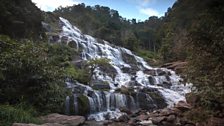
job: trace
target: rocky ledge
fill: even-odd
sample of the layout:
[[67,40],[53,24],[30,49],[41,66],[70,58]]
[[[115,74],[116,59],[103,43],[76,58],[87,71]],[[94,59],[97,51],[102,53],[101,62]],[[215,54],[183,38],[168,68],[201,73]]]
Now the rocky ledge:
[[19,123],[15,123],[11,126],[78,126],[84,123],[85,121],[85,117],[81,116],[71,116],[63,115],[55,113],[45,116],[40,117],[40,120],[46,124],[39,125],[33,124],[25,124]]
[[134,113],[127,111],[127,114],[125,114],[116,119],[103,121],[99,122],[93,121],[85,121],[85,117],[81,116],[69,116],[57,114],[52,114],[45,116],[39,118],[46,124],[38,125],[34,124],[30,124],[14,123],[13,126],[224,126],[224,118],[222,118],[212,117],[202,123],[198,123],[196,124],[191,121],[186,119],[184,115],[184,113],[192,109],[192,106],[184,101],[179,101],[174,107],[162,109],[151,112],[144,110],[140,110]]

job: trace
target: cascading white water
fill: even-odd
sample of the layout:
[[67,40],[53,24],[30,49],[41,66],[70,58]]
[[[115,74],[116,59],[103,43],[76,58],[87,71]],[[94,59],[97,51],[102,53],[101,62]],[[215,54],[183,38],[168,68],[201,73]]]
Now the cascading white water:
[[[77,27],[73,26],[64,18],[60,17],[60,26],[62,27],[62,31],[59,38],[67,37],[67,45],[71,42],[75,43],[77,49],[80,49],[81,53],[81,59],[84,60],[103,58],[110,59],[110,64],[116,72],[116,76],[112,76],[107,72],[103,72],[99,67],[94,71],[96,80],[103,81],[109,83],[110,91],[95,91],[90,87],[82,85],[86,88],[84,94],[88,99],[90,106],[90,112],[89,119],[104,120],[106,115],[112,118],[122,115],[118,109],[123,107],[127,107],[129,109],[135,109],[144,106],[138,102],[141,101],[138,96],[134,97],[130,95],[126,95],[119,93],[114,93],[115,90],[123,87],[132,88],[136,92],[145,88],[155,90],[163,96],[167,104],[171,106],[175,103],[181,100],[185,100],[184,94],[190,92],[190,86],[186,86],[183,84],[181,84],[181,78],[173,71],[163,68],[153,68],[148,65],[141,57],[137,56],[127,49],[109,44],[110,43],[103,40],[100,44],[95,38],[88,35],[84,35]],[[140,94],[141,97],[145,97],[150,105],[145,107],[155,108],[159,107],[154,102],[154,100],[147,94]],[[90,94],[88,95],[88,91],[94,92]],[[130,84],[133,83],[133,85]]]

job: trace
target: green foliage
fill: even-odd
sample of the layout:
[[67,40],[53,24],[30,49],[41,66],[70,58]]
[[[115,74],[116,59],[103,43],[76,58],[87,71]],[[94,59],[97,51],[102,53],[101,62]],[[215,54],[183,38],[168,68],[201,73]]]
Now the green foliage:
[[90,78],[89,75],[90,77],[88,70],[83,68],[84,69],[80,69],[70,64],[67,68],[66,66],[65,73],[66,74],[68,78],[70,78],[74,80],[76,80],[81,83],[86,84],[88,84],[90,80],[88,79]]
[[78,98],[78,104],[79,102],[78,106],[79,110],[79,115],[83,115],[83,116],[89,113],[90,111],[89,101],[87,97],[84,95],[80,95]]
[[94,70],[98,67],[101,66],[102,67],[106,67],[110,65],[110,63],[109,65],[110,60],[106,58],[102,58],[98,59],[94,59],[88,60],[87,65],[90,66],[90,77],[94,76],[93,75]]
[[15,106],[5,105],[0,105],[0,125],[3,126],[11,126],[13,122],[22,123],[32,123],[39,124],[40,122],[41,121],[36,118],[36,113],[37,113],[33,108],[28,106],[24,104],[20,104]]
[[0,34],[9,35],[10,37],[17,38],[30,38],[39,39],[39,37],[42,31],[42,27],[41,24],[42,18],[41,11],[33,4],[31,0],[10,0],[4,1],[6,0],[0,0],[0,16],[2,20],[0,20]]
[[205,109],[201,108],[197,108],[195,109],[190,110],[192,111],[188,111],[184,113],[184,117],[185,117],[195,123],[202,122],[203,122],[209,118],[212,113],[209,111]]
[[143,58],[147,61],[155,59],[159,59],[159,57],[157,53],[146,50],[140,50],[136,51],[137,55]]
[[[50,112],[61,112],[63,108],[64,98],[65,100],[66,92],[64,82],[65,76],[64,72],[64,68],[60,65],[64,61],[58,60],[58,62],[53,62],[52,58],[57,59],[61,59],[59,58],[52,57],[51,53],[49,53],[49,48],[46,44],[36,43],[30,42],[32,41],[25,40],[21,42],[17,42],[8,38],[4,36],[0,36],[0,44],[5,48],[1,48],[0,59],[0,69],[2,77],[0,79],[0,102],[3,103],[15,104],[24,101],[36,107],[39,111]],[[61,57],[64,53],[62,52],[58,54],[58,57]]]
[[217,1],[209,1],[207,4],[207,8],[204,12],[200,13],[198,19],[191,28],[189,36],[190,39],[189,44],[189,49],[190,53],[189,62],[188,76],[190,81],[193,82],[197,89],[198,90],[193,93],[197,93],[200,97],[200,101],[196,104],[216,113],[222,112],[224,105],[224,84],[223,82],[224,78],[223,74],[224,70],[224,60],[223,56],[224,52],[223,50],[224,46],[224,29],[223,18],[224,8],[223,2]]

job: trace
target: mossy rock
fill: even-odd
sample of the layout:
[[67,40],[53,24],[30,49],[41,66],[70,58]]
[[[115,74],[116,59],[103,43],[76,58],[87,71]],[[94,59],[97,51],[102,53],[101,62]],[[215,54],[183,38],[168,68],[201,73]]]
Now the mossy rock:
[[134,93],[134,89],[132,88],[130,88],[123,86],[122,87],[115,90],[116,93],[122,93],[120,94],[130,95]]
[[103,81],[95,80],[91,82],[91,85],[94,85],[91,87],[95,90],[108,91],[110,90],[110,86],[108,81]]
[[150,95],[149,96],[153,99],[156,104],[158,108],[164,108],[168,105],[167,104],[164,98],[160,93],[161,92],[154,91],[156,92],[150,92],[146,93]]
[[89,101],[87,97],[88,96],[83,95],[79,95],[81,96],[78,96],[78,106],[79,110],[78,114],[81,115],[85,116],[86,115],[90,112],[90,108]]

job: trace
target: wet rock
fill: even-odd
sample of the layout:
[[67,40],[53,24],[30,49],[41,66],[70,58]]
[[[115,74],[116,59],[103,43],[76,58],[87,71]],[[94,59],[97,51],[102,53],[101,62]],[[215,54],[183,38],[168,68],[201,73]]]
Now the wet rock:
[[117,71],[116,70],[112,65],[108,64],[109,65],[101,65],[99,66],[101,71],[104,73],[105,73],[113,79],[116,77]]
[[148,79],[150,84],[153,85],[155,84],[154,78],[151,76],[149,76]]
[[93,81],[91,81],[92,88],[96,90],[109,90],[110,88],[110,87],[109,83],[105,81],[95,80]]
[[157,69],[156,71],[159,76],[163,76],[167,75],[166,71],[164,71],[161,69]]
[[130,125],[136,126],[137,124],[136,123],[140,120],[134,119],[136,118],[131,118],[128,122],[129,126]]
[[116,120],[119,122],[128,122],[130,119],[128,115],[125,114],[121,116]]
[[174,122],[176,118],[176,116],[174,115],[170,115],[167,117],[167,121],[170,122]]
[[187,95],[186,93],[186,99],[187,103],[188,103],[193,106],[197,105],[196,104],[200,99],[197,95],[192,93],[188,93]]
[[110,121],[85,121],[85,123],[80,126],[101,126],[110,124],[111,123],[106,123]]
[[77,126],[84,123],[85,122],[85,118],[82,116],[73,116],[61,115],[56,113],[52,113],[54,114],[50,114],[45,116],[40,117],[41,120],[46,123],[56,123],[64,125],[75,126]]
[[166,119],[166,117],[164,116],[161,116],[157,117],[153,117],[152,120],[153,124],[157,124],[155,125],[160,124],[161,124],[162,121]]
[[191,109],[192,107],[192,106],[184,101],[180,101],[175,105],[175,109],[176,108],[182,111],[186,111]]
[[125,73],[128,73],[132,75],[135,75],[136,71],[136,69],[131,68],[127,67],[124,67],[120,69]]
[[187,62],[178,61],[176,62],[167,63],[161,66],[161,67],[165,67],[165,68],[177,71],[179,73],[183,72],[183,71],[186,67],[187,66]]
[[[129,64],[130,65],[133,70],[134,68],[134,71],[138,71],[139,70],[138,63],[137,64],[135,57],[133,55],[127,54],[125,51],[124,53],[121,49],[121,54],[124,62]],[[127,70],[126,72],[128,72]]]
[[162,121],[160,125],[165,126],[175,126],[175,124],[167,121]]
[[156,75],[156,70],[152,69],[148,70],[145,70],[144,73],[149,75],[156,76],[157,74]]
[[58,35],[52,35],[50,38],[50,42],[58,42],[60,38],[60,36]]
[[34,124],[30,124],[18,123],[13,123],[12,126],[66,126],[61,124],[55,123],[49,123],[38,125]]
[[179,115],[181,112],[179,109],[175,108],[164,108],[166,109],[162,109],[159,114],[163,116],[175,115]]
[[[186,124],[183,126],[195,126],[195,124]],[[212,124],[212,126],[213,126],[213,125]]]
[[125,107],[123,107],[119,109],[120,111],[129,115],[133,115],[132,114],[131,110]]
[[207,124],[206,126],[224,126],[224,118],[222,118],[212,117],[208,119]]
[[138,116],[137,119],[141,121],[147,120],[149,117],[148,115],[142,114]]
[[142,125],[145,126],[151,126],[153,124],[151,120],[145,120],[138,123]]
[[68,39],[68,37],[66,36],[62,36],[61,39],[62,44],[63,43],[67,43]]
[[150,96],[151,95],[145,94],[147,93],[138,92],[137,95],[137,97],[139,101],[139,105],[141,109],[150,110],[151,111],[157,108],[157,107],[154,101]]

